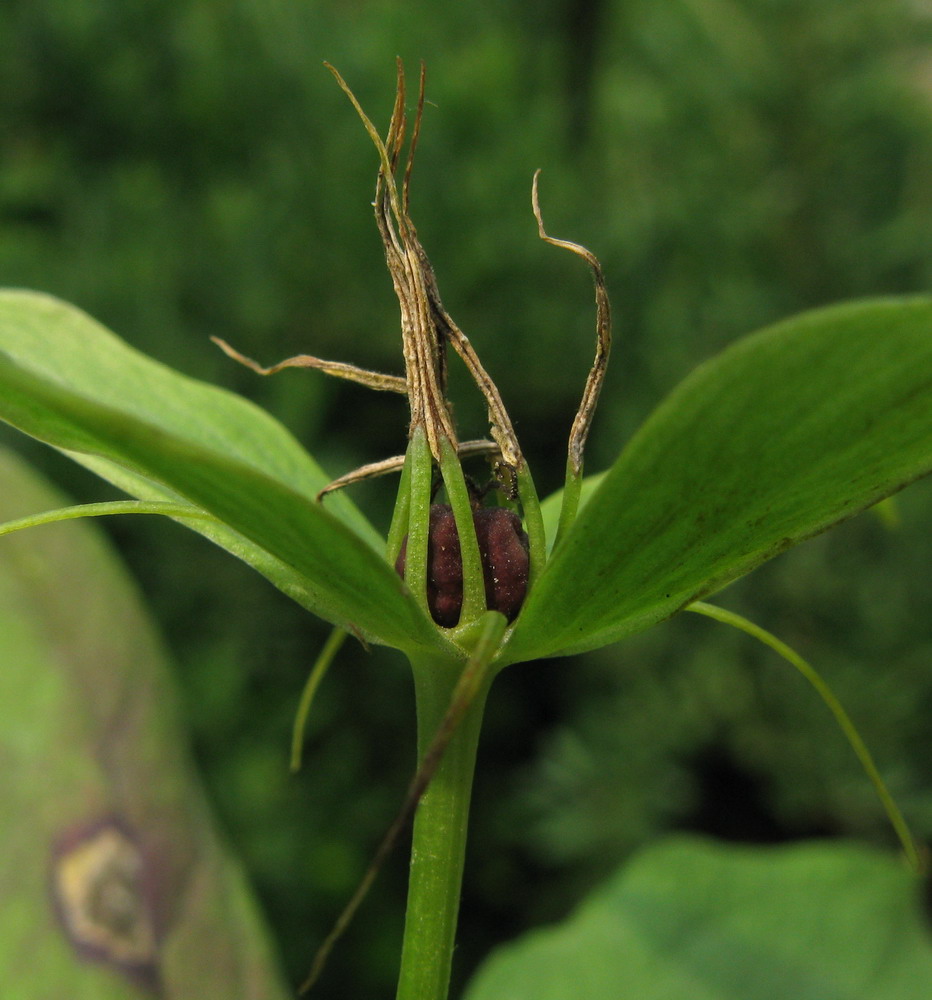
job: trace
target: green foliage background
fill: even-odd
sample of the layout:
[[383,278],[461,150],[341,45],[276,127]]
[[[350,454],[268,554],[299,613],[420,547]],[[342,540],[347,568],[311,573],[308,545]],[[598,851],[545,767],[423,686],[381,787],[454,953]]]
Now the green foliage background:
[[[803,309],[850,297],[927,290],[932,282],[932,15],[907,0],[611,0],[437,5],[295,0],[122,0],[88,4],[10,0],[0,10],[0,284],[41,288],[78,304],[135,345],[183,371],[236,388],[276,413],[334,475],[403,449],[406,417],[401,401],[297,371],[264,381],[225,360],[207,341],[215,333],[266,363],[303,351],[400,373],[397,312],[370,211],[376,156],[352,110],[320,62],[334,62],[376,121],[386,122],[393,96],[395,54],[428,64],[428,100],[411,205],[447,305],[500,385],[544,494],[560,484],[564,443],[593,347],[592,293],[585,267],[538,241],[529,206],[530,174],[542,166],[541,201],[550,232],[588,244],[603,260],[616,313],[616,352],[588,456],[591,472],[607,464],[650,408],[698,362],[745,332]],[[890,841],[869,786],[820,704],[782,664],[741,637],[704,621],[679,619],[624,644],[574,661],[552,661],[508,670],[492,697],[480,760],[458,965],[463,976],[492,944],[529,925],[563,915],[580,892],[643,843],[672,827],[761,842],[832,833]],[[286,765],[289,726],[303,676],[325,635],[323,627],[222,552],[167,522],[124,519],[108,525],[163,623],[176,660],[198,755],[223,822],[246,859],[296,980],[358,878],[399,800],[413,762],[413,697],[401,658],[346,646],[314,709],[305,772],[292,779]],[[932,643],[927,584],[932,555],[932,488],[923,482],[900,497],[896,531],[867,515],[782,557],[729,591],[724,601],[799,647],[836,686],[920,837],[932,837]],[[395,975],[406,864],[400,851],[327,972],[334,996],[384,991]],[[101,499],[108,489],[59,458],[3,432],[79,500]],[[457,413],[465,437],[482,433],[482,405],[455,379]],[[392,485],[361,486],[358,497],[377,523],[386,526]]]

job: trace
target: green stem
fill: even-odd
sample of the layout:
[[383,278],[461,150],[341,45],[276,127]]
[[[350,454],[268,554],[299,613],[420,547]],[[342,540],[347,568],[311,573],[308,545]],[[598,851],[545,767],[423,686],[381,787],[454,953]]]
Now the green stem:
[[108,501],[59,508],[35,514],[0,524],[0,536],[23,529],[77,518],[126,514],[157,514],[180,519],[201,519],[216,520],[213,515],[190,504],[166,501]]
[[546,535],[538,497],[531,472],[526,462],[522,462],[521,466],[516,470],[519,495],[524,516],[525,526],[529,541],[530,569],[528,586],[531,587],[545,566],[547,554]]
[[307,720],[314,697],[334,658],[342,646],[348,634],[345,630],[337,626],[332,631],[309,675],[299,701],[299,705],[293,727],[290,764],[292,773],[299,771],[302,763],[302,751],[304,735]]
[[400,478],[396,502],[386,542],[386,556],[389,563],[394,564],[400,551],[403,540],[408,531],[411,494],[412,467],[414,464],[413,449],[408,448]]
[[409,443],[406,465],[410,464],[410,485],[408,507],[408,539],[406,552],[405,581],[420,606],[429,614],[427,594],[429,529],[429,516],[431,500],[433,462],[423,427],[417,427],[414,432]]
[[[450,739],[417,809],[414,825],[408,899],[397,1000],[447,1000],[464,862],[469,807],[478,739],[490,677],[484,676]],[[463,671],[463,661],[433,656],[412,658],[417,708],[419,761],[424,759],[448,712]]]
[[448,500],[454,515],[461,555],[463,583],[463,597],[460,624],[467,624],[480,618],[486,610],[486,600],[483,570],[474,522],[473,508],[456,450],[445,439],[442,444],[441,469]]
[[567,463],[564,491],[555,543],[554,548],[568,532],[575,519],[578,509],[581,492],[582,478],[582,468],[575,472],[572,463],[568,458]]
[[829,686],[818,672],[794,650],[765,629],[729,610],[696,600],[685,608],[743,631],[772,649],[798,670],[818,694],[835,719],[872,784],[901,843],[909,863],[916,874],[923,875],[926,870],[925,861],[897,804],[882,778],[870,752],[853,722]]

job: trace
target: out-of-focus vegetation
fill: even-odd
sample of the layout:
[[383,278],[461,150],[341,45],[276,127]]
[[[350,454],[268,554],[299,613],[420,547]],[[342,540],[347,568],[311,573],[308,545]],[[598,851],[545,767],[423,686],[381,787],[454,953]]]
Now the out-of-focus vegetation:
[[[437,5],[259,0],[35,4],[13,0],[0,8],[0,284],[40,288],[77,303],[140,348],[180,369],[249,394],[287,423],[334,475],[404,448],[404,403],[301,371],[263,380],[229,363],[207,340],[214,333],[267,363],[302,350],[396,373],[401,370],[396,308],[371,215],[376,156],[352,110],[320,63],[334,62],[377,122],[387,121],[394,92],[394,55],[428,62],[428,98],[411,206],[449,308],[500,385],[544,494],[560,483],[566,434],[593,348],[592,284],[580,262],[539,242],[529,209],[530,174],[542,166],[541,201],[549,231],[588,244],[602,259],[615,305],[617,349],[588,455],[591,472],[607,464],[652,405],[698,362],[745,332],[799,310],[844,298],[925,290],[932,282],[932,12],[915,0],[700,0]],[[679,619],[623,645],[580,659],[521,666],[505,673],[491,699],[479,768],[458,960],[461,973],[513,930],[563,914],[579,891],[663,829],[684,828],[767,842],[814,834],[855,834],[883,844],[891,839],[869,785],[817,699],[772,656],[707,621]],[[122,519],[110,527],[168,631],[201,763],[222,819],[249,866],[296,979],[360,875],[413,767],[413,701],[402,659],[346,646],[315,706],[304,773],[287,774],[288,730],[304,673],[325,635],[323,627],[224,554],[167,522]],[[932,555],[932,491],[926,482],[902,495],[897,530],[867,515],[781,558],[726,594],[725,601],[799,647],[836,686],[920,837],[932,835],[932,643],[927,584]],[[335,995],[368,995],[394,979],[406,862],[399,851],[327,972]],[[51,454],[4,434],[81,501],[106,495],[106,487]],[[387,481],[359,488],[359,501],[385,526],[394,488]],[[483,406],[455,379],[463,436],[482,433]]]
[[[24,1000],[63,995],[75,1000],[137,1000],[154,996],[225,1000],[250,997],[284,1000],[294,994],[283,982],[274,948],[239,865],[213,826],[178,717],[176,690],[163,648],[133,583],[89,520],[3,537],[0,552],[0,794],[3,813],[0,873],[5,901],[0,926],[0,993],[9,1000]],[[56,507],[63,500],[13,453],[3,447],[0,451],[0,520]]]

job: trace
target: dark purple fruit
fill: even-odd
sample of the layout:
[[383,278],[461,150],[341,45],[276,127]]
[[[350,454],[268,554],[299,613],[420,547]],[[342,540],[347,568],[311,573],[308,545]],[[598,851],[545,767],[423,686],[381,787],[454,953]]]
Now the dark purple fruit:
[[[517,616],[526,595],[529,568],[528,539],[516,514],[507,508],[479,508],[474,511],[474,522],[483,569],[487,609],[499,611],[511,622]],[[451,506],[444,504],[435,504],[430,507],[427,594],[429,608],[434,621],[445,628],[456,625],[460,617],[463,595],[463,570],[458,535]],[[403,577],[405,572],[407,535],[395,564],[397,572]]]

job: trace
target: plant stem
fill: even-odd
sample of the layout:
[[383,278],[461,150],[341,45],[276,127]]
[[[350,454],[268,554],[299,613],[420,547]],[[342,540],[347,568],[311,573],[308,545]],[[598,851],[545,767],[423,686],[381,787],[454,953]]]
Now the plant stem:
[[582,467],[577,473],[574,469],[572,461],[568,459],[566,466],[566,473],[563,497],[554,547],[567,534],[573,523],[578,511],[582,482]]
[[[429,617],[427,590],[429,534],[429,518],[431,502],[433,465],[426,434],[423,427],[416,427],[407,448],[410,459],[410,487],[408,505],[408,536],[405,575],[405,580],[415,599]],[[409,460],[406,456],[406,466]]]
[[457,453],[449,442],[444,441],[441,458],[441,469],[449,503],[452,509],[456,525],[462,563],[463,599],[459,623],[466,624],[477,619],[486,611],[486,597],[482,562],[475,529],[473,508]]
[[[447,1000],[464,862],[468,815],[479,732],[490,678],[485,678],[450,740],[415,815],[407,908],[397,1000]],[[461,660],[432,656],[412,658],[416,692],[419,759],[423,759],[449,708],[463,665]]]
[[527,462],[523,462],[517,470],[518,489],[526,528],[529,540],[530,568],[528,587],[532,586],[543,569],[547,559],[547,550],[545,530],[536,488]]

